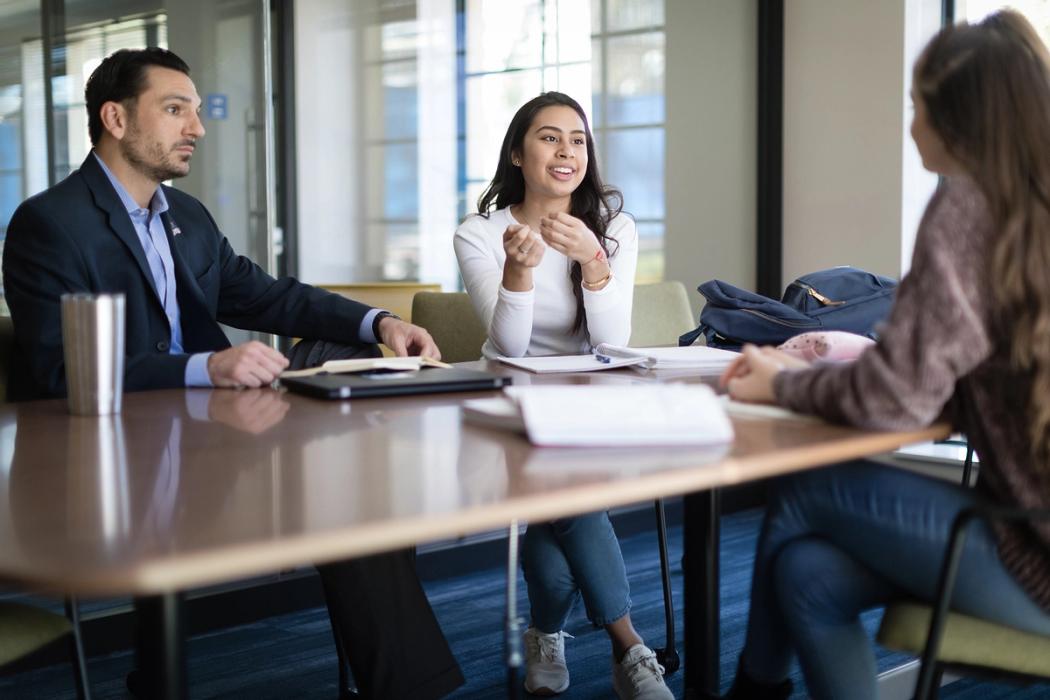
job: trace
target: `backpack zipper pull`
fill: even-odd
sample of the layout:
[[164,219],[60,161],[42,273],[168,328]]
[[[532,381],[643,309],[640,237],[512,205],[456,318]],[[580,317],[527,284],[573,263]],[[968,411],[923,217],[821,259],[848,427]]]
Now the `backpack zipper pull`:
[[807,286],[807,294],[815,299],[823,305],[831,306],[835,306],[844,304],[844,301],[834,301],[826,297],[810,286]]

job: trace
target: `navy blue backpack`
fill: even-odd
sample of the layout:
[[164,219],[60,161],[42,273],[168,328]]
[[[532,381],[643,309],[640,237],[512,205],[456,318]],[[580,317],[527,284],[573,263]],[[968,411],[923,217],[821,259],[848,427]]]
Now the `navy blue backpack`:
[[842,266],[808,274],[797,279],[789,285],[780,301],[744,290],[717,279],[702,284],[697,288],[707,301],[700,315],[698,328],[679,337],[679,345],[692,345],[701,335],[705,336],[708,346],[729,349],[739,349],[742,344],[777,345],[798,334],[813,331],[841,330],[876,338],[875,326],[887,316],[892,305],[897,284],[896,280],[854,268]]

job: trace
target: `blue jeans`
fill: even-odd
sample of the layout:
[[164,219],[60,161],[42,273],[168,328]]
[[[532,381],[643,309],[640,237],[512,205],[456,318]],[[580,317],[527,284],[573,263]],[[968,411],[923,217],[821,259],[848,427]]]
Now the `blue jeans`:
[[582,596],[589,620],[598,625],[607,625],[626,615],[630,609],[629,586],[621,550],[607,512],[602,512],[528,525],[522,547],[522,558],[531,611],[532,626],[543,633],[552,634],[562,629],[576,600]]
[[[953,519],[962,510],[979,502],[978,493],[959,485],[868,462],[854,462],[789,478],[778,485],[778,492],[765,517],[756,553],[747,635],[741,668],[756,681],[773,684],[787,678],[792,657],[797,653],[809,694],[815,698],[876,699],[876,666],[872,645],[859,620],[860,612],[906,596],[933,601]],[[1029,597],[1000,562],[990,526],[981,520],[970,527],[951,606],[959,612],[1050,636],[1050,616]]]

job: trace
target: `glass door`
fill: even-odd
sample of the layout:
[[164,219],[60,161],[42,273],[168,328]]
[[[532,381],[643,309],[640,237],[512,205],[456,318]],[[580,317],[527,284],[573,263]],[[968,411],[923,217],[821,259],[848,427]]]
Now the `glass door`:
[[[90,151],[84,103],[84,83],[104,57],[119,49],[158,46],[173,50],[190,65],[192,78],[204,102],[201,116],[207,133],[195,153],[191,174],[169,184],[203,201],[237,252],[246,255],[272,274],[279,268],[274,233],[274,147],[270,50],[270,13],[268,0],[187,0],[167,6],[160,0],[113,0],[109,2],[86,2],[82,0],[19,0],[0,4],[0,242],[12,211],[24,199],[58,181],[77,168]],[[234,344],[257,336],[240,330],[226,329]]]
[[[168,8],[169,47],[190,64],[193,79],[203,101],[202,119],[207,132],[195,155],[192,174],[174,184],[204,202],[236,252],[247,256],[273,275],[277,269],[277,250],[274,239],[275,219],[274,155],[272,81],[270,77],[270,28],[269,3],[264,0],[184,0]],[[238,343],[258,335],[234,329],[225,329],[232,342]]]

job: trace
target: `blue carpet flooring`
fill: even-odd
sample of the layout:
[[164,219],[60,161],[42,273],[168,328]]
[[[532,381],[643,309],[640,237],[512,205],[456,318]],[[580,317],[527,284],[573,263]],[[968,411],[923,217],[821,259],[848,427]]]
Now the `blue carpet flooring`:
[[[191,696],[195,698],[311,698],[335,700],[337,672],[329,625],[324,609],[313,609],[196,637],[189,641]],[[503,697],[502,623],[505,583],[501,566],[426,584],[431,601],[468,681],[453,697],[461,700]],[[722,536],[722,667],[723,691],[728,686],[743,641],[752,555],[761,514],[756,510],[724,517]],[[662,645],[664,631],[657,548],[653,533],[643,533],[622,540],[631,580],[635,625],[652,646]],[[563,696],[565,700],[611,698],[609,648],[605,633],[593,628],[578,610],[566,630],[577,638],[568,641],[567,654],[573,684]],[[74,697],[69,667],[61,665],[0,678],[0,698],[43,700]],[[125,698],[124,677],[134,662],[130,651],[90,659],[90,672],[95,698]],[[944,687],[940,697],[969,700],[1050,698],[1048,686],[1025,689],[966,680]],[[681,604],[680,528],[669,529],[676,603]],[[901,664],[907,657],[879,649],[880,671]],[[682,672],[668,676],[668,683],[678,698],[682,696]],[[877,611],[864,620],[873,631],[878,623]],[[796,673],[797,698],[807,697]],[[527,612],[522,581],[520,609]]]

